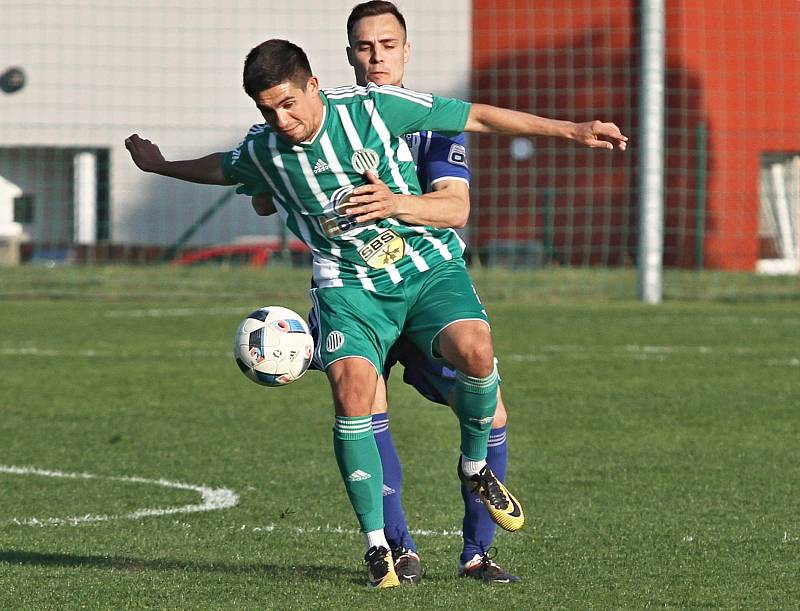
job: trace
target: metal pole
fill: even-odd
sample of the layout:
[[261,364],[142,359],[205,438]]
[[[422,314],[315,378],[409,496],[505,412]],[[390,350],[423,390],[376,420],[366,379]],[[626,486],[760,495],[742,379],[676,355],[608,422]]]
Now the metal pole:
[[641,58],[639,129],[640,142],[639,181],[639,199],[640,219],[638,261],[639,275],[639,296],[642,301],[653,304],[661,303],[662,297],[663,237],[664,115],[665,51],[665,13],[664,0],[641,0]]
[[696,204],[695,227],[695,268],[699,270],[704,269],[704,253],[706,210],[706,190],[708,149],[707,144],[707,130],[705,122],[699,122],[696,128],[697,143],[696,148],[696,177],[695,194]]

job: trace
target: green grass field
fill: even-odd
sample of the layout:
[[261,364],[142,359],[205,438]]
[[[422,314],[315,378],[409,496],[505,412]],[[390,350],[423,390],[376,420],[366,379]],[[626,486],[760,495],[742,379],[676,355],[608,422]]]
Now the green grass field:
[[[332,408],[326,381],[315,372],[283,390],[258,387],[240,375],[229,350],[238,320],[256,306],[277,303],[306,313],[305,273],[238,269],[41,268],[0,271],[0,609],[492,609],[795,608],[800,597],[796,566],[800,545],[800,315],[796,279],[777,285],[778,299],[760,300],[754,290],[744,299],[673,301],[654,307],[619,298],[591,302],[592,288],[574,298],[551,291],[542,299],[510,296],[492,286],[483,293],[493,321],[509,415],[509,485],[525,504],[529,524],[519,533],[497,535],[498,560],[523,578],[521,585],[491,587],[455,578],[462,505],[454,472],[458,441],[456,421],[446,409],[426,403],[394,376],[390,387],[394,436],[405,465],[405,506],[427,570],[422,586],[378,593],[366,589],[362,542],[334,462],[331,440]],[[239,496],[236,507],[193,513],[167,513],[170,508],[201,504],[200,492],[173,483],[229,490]]]

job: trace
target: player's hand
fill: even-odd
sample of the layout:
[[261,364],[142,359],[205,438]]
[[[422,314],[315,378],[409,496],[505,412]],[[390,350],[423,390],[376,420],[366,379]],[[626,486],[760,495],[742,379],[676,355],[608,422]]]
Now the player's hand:
[[591,148],[600,148],[625,150],[627,147],[627,142],[628,138],[622,134],[618,126],[610,122],[602,122],[597,120],[576,124],[573,139]]
[[399,196],[391,191],[383,181],[372,171],[367,171],[365,176],[369,184],[363,185],[355,189],[349,199],[349,205],[346,211],[347,215],[354,217],[358,223],[396,216],[398,212]]
[[125,139],[125,146],[137,167],[146,172],[157,172],[160,167],[165,163],[165,159],[158,146],[146,139],[142,139],[138,134],[133,134]]

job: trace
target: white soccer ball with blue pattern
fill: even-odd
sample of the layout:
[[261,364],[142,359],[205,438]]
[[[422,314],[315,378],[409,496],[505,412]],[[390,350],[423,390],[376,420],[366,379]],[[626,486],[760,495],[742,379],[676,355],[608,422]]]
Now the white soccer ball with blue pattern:
[[251,380],[259,384],[272,387],[290,384],[301,377],[308,369],[313,355],[314,343],[305,320],[298,314],[290,309],[279,306],[267,306],[254,311],[241,322],[236,332],[234,344],[234,354],[236,362],[242,372]]

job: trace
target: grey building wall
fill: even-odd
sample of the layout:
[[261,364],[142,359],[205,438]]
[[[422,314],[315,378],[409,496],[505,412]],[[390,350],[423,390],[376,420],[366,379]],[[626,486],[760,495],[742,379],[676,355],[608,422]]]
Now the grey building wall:
[[[28,84],[16,94],[0,94],[0,150],[0,176],[10,154],[30,189],[59,194],[59,204],[38,205],[32,235],[49,236],[57,230],[44,226],[55,218],[61,224],[72,222],[69,208],[70,178],[65,178],[63,153],[53,153],[59,167],[42,170],[41,157],[24,170],[27,159],[19,159],[19,147],[79,150],[83,147],[108,151],[110,186],[108,194],[110,240],[117,243],[170,244],[209,206],[226,192],[223,188],[190,185],[137,171],[122,144],[133,131],[158,143],[167,158],[190,158],[235,147],[251,124],[263,121],[241,89],[241,66],[248,50],[269,37],[289,38],[305,49],[324,87],[352,83],[352,72],[345,59],[345,21],[355,1],[329,0],[272,0],[231,2],[150,0],[138,1],[54,0],[34,3],[18,0],[0,0],[0,70],[13,65],[24,67]],[[416,89],[469,98],[471,3],[462,0],[398,1],[408,21],[412,54],[405,85]],[[227,243],[243,235],[275,233],[275,221],[255,217],[246,198],[237,197],[193,239],[192,244]],[[69,236],[72,230],[61,226],[58,233]]]

